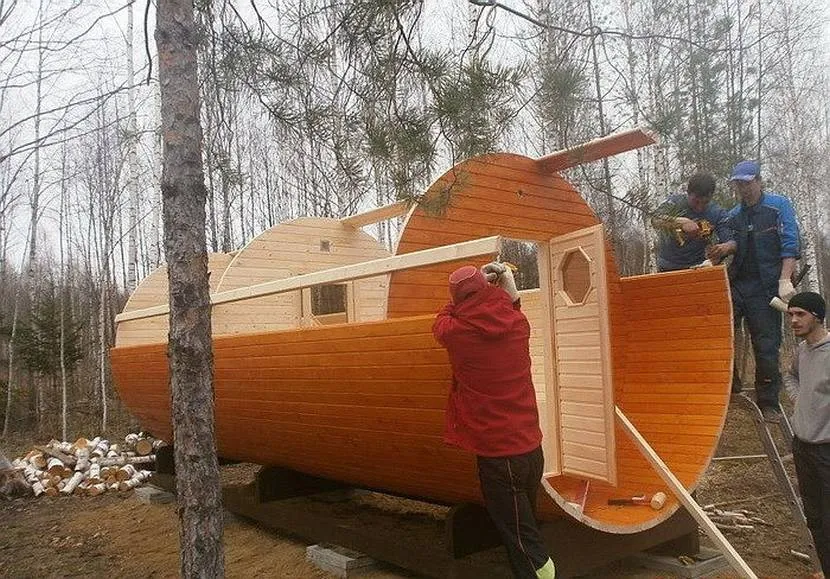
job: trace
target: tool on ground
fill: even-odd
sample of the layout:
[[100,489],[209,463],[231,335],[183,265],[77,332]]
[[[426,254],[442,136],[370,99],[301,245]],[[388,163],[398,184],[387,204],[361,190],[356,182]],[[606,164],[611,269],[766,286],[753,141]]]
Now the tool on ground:
[[664,492],[658,492],[653,495],[639,495],[631,497],[617,498],[608,498],[608,505],[648,505],[655,510],[661,510],[665,504],[667,497]]

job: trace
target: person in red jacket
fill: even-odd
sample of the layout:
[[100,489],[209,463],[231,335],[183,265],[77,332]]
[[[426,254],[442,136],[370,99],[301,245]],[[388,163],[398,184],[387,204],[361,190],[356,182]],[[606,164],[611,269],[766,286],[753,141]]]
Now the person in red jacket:
[[439,343],[447,349],[453,373],[453,380],[446,413],[445,442],[476,454],[480,484],[485,504],[505,546],[513,573],[519,579],[549,579],[555,576],[554,564],[549,557],[535,518],[535,504],[543,472],[542,436],[532,379],[529,346],[530,326],[520,307],[520,300],[512,272],[508,267],[494,262],[480,269],[470,266],[459,268],[450,275],[449,284],[452,301],[439,312],[432,330]]

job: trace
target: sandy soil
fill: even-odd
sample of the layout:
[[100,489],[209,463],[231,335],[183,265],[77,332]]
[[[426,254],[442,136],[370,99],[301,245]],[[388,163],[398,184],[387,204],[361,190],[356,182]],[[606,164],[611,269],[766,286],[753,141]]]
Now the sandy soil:
[[[174,504],[142,504],[131,493],[84,497],[31,498],[0,502],[0,577],[83,577],[104,575],[118,577],[174,577],[178,575],[178,523]],[[790,550],[806,551],[767,461],[749,459],[740,461],[714,461],[696,495],[700,504],[727,502],[737,508],[747,509],[770,524],[741,532],[726,532],[726,536],[755,572],[762,577],[808,577],[811,567],[790,555]],[[226,572],[229,577],[325,578],[331,577],[304,560],[306,544],[233,516],[227,516],[225,531]],[[731,408],[717,456],[762,454],[763,450],[749,417],[742,410]],[[602,577],[647,578],[667,576],[645,570],[629,562],[619,562],[590,575],[595,579]],[[243,482],[254,472],[250,466],[223,467],[223,480],[230,485]],[[389,566],[364,575],[376,579],[415,576]],[[14,456],[34,441],[3,441],[5,453]],[[415,503],[385,498],[389,508],[406,511]],[[728,571],[719,573],[718,577],[733,577]],[[380,499],[375,498],[372,507],[377,509]]]

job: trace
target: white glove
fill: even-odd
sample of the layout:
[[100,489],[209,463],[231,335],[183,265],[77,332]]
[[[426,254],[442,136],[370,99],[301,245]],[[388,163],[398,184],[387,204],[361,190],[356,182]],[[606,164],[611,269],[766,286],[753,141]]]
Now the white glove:
[[709,267],[713,266],[712,260],[706,259],[704,261],[698,264],[691,266],[690,269],[697,269]]
[[508,294],[513,302],[519,299],[519,296],[512,270],[508,267],[501,263],[495,262],[491,262],[480,269],[490,283],[494,282]]
[[510,296],[512,303],[519,299],[519,295],[513,273],[509,267],[505,267],[505,271],[498,279],[498,285]]
[[481,271],[489,283],[496,283],[497,279],[504,273],[505,269],[509,269],[506,266],[498,262],[491,262],[481,267]]
[[794,296],[796,292],[792,283],[789,279],[779,279],[778,286],[778,294],[781,299],[787,302]]

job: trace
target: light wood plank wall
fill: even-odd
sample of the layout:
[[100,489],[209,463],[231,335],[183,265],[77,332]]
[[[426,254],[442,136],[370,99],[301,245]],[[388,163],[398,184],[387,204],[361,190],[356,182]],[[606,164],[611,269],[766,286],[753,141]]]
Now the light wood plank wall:
[[[240,251],[226,270],[216,291],[221,292],[250,286],[266,282],[389,256],[389,252],[376,240],[360,229],[346,225],[335,219],[317,218],[300,218],[281,223],[259,235]],[[213,315],[213,327],[216,335],[253,333],[316,325],[306,299],[304,307],[300,291],[286,293],[215,305]],[[379,320],[385,318],[386,310],[385,306],[388,275],[347,282],[349,289],[349,321]]]
[[[167,342],[169,329],[168,314],[142,319],[118,323],[116,335],[116,346],[122,346],[163,342]],[[141,281],[126,303],[123,311],[133,311],[168,303],[168,287],[167,266],[162,264]],[[208,256],[209,285],[211,293],[215,292],[223,273],[233,259],[233,255],[220,253],[213,253]]]

